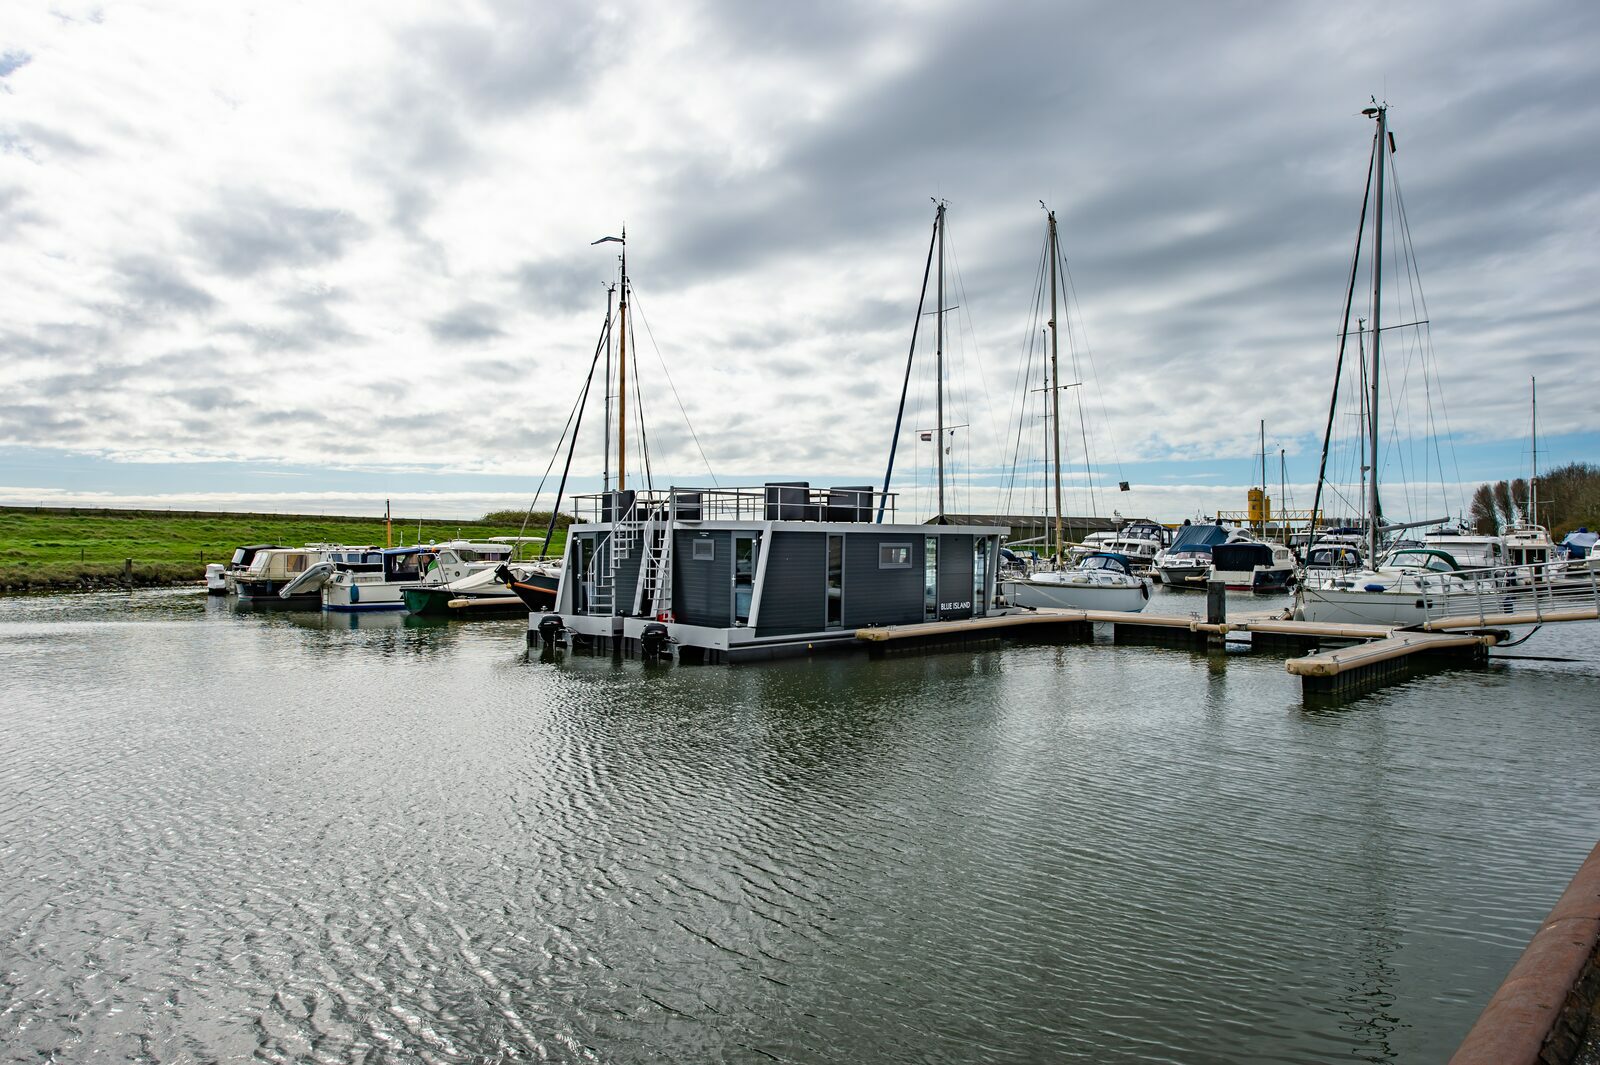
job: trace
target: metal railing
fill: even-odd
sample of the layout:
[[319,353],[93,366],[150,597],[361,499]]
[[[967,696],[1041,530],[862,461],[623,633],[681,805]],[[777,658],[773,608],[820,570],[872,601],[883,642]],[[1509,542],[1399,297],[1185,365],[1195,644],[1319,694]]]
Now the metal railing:
[[1417,574],[1418,594],[1424,616],[1424,628],[1451,622],[1458,626],[1476,620],[1479,625],[1506,624],[1534,624],[1557,620],[1582,620],[1585,616],[1600,618],[1600,572],[1594,568],[1569,566],[1565,561],[1541,564],[1458,571],[1450,574],[1438,573]]
[[[886,523],[894,521],[897,493],[885,493],[869,488],[814,487],[795,485],[773,485],[769,486],[724,488],[674,487],[665,491],[636,492],[630,505],[615,492],[573,496],[573,509],[578,524],[622,524],[629,520],[641,523],[658,514],[671,521],[759,521],[770,520],[874,522],[881,503]],[[628,511],[618,516],[619,503],[626,505]]]

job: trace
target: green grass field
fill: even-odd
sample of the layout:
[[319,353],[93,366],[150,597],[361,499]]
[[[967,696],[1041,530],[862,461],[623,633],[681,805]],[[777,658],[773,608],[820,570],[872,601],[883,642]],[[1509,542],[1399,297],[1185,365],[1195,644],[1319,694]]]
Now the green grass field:
[[[0,507],[0,593],[98,587],[123,583],[125,560],[132,560],[132,582],[141,586],[201,580],[206,562],[227,562],[237,545],[269,542],[293,547],[316,541],[384,545],[385,531],[383,519],[225,513],[15,508]],[[518,534],[521,514],[499,513],[490,521],[422,520],[421,532],[424,541]],[[394,544],[417,542],[419,522],[414,518],[394,521]],[[528,523],[527,535],[543,535],[547,513]],[[559,554],[564,543],[564,529],[558,529],[550,552]]]

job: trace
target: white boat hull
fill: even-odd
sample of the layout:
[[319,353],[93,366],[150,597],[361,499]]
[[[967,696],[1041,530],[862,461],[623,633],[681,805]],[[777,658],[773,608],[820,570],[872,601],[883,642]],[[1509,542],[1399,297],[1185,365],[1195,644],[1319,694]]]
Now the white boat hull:
[[1009,603],[1018,607],[1133,612],[1142,611],[1149,601],[1149,585],[1127,585],[1063,582],[1041,582],[1024,578],[1002,582],[1003,593]]
[[1427,619],[1427,613],[1423,606],[1423,595],[1416,591],[1367,591],[1352,589],[1320,589],[1308,586],[1301,586],[1296,615],[1309,622],[1332,624],[1363,624],[1409,626],[1422,625]]

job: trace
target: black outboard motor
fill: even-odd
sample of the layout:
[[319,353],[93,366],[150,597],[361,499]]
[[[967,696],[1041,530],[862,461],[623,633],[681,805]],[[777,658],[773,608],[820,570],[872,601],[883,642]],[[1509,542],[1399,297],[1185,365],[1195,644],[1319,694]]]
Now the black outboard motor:
[[564,621],[558,614],[548,613],[542,616],[538,624],[537,629],[541,638],[546,645],[554,645],[564,628]]
[[640,635],[641,654],[646,658],[659,658],[667,656],[670,639],[667,625],[657,622],[651,622],[644,626]]

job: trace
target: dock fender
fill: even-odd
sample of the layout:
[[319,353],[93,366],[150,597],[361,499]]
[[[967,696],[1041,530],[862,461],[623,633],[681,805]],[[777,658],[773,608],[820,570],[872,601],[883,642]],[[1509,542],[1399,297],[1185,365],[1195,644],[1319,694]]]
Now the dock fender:
[[1141,583],[1140,587],[1143,599],[1147,601],[1150,599],[1151,593],[1151,587],[1149,583]]

